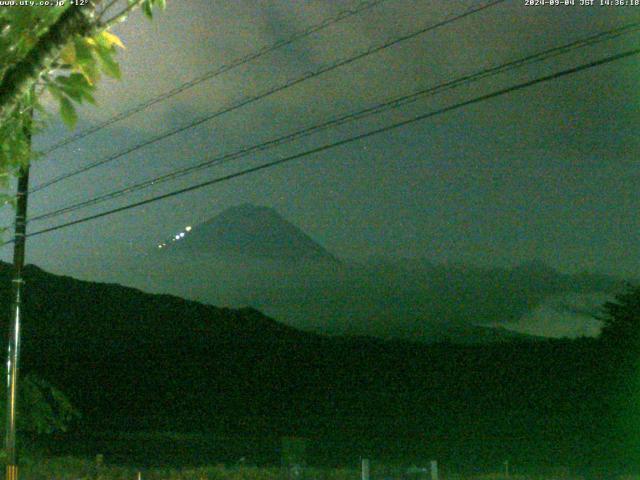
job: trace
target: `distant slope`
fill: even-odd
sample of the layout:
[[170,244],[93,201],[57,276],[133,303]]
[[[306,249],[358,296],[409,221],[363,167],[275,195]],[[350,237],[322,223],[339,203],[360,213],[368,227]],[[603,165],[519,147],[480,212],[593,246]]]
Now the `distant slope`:
[[544,341],[545,337],[538,336],[521,333],[504,327],[492,327],[476,325],[461,327],[442,328],[440,335],[433,341],[445,341],[458,344],[465,344],[470,345],[477,344],[498,343],[523,342]]
[[[558,272],[541,261],[529,262],[513,268],[482,268],[459,265],[436,265],[424,259],[376,259],[358,262],[340,260],[270,208],[240,204],[187,231],[178,232],[140,262],[141,278],[132,283],[147,291],[161,291],[217,305],[252,306],[285,323],[300,329],[336,335],[371,335],[386,338],[400,338],[430,342],[446,338],[467,343],[476,337],[479,342],[496,339],[500,341],[516,334],[511,329],[542,335],[568,336],[595,335],[599,328],[598,322],[587,315],[574,314],[584,305],[595,304],[624,287],[621,280],[603,275],[587,274],[569,275]],[[476,326],[488,328],[499,325],[507,330],[486,335]]]
[[[313,331],[322,331],[334,334],[364,335],[430,341],[443,338],[443,330],[456,326],[458,333],[449,332],[448,337],[455,341],[458,335],[469,337],[463,330],[478,326],[486,327],[500,325],[507,329],[524,327],[521,320],[551,302],[551,308],[561,303],[557,300],[566,298],[568,305],[562,306],[563,314],[555,317],[562,323],[562,315],[572,316],[570,309],[572,295],[597,299],[614,294],[624,288],[624,281],[611,277],[587,274],[573,275],[563,274],[541,264],[489,269],[470,267],[435,265],[415,260],[404,262],[389,261],[384,263],[343,263],[339,269],[323,269],[316,267],[293,269],[276,275],[267,269],[240,267],[229,265],[217,270],[234,271],[235,278],[242,278],[244,282],[225,295],[232,305],[249,304],[288,324]],[[584,316],[574,319],[570,320],[576,333],[593,331],[592,320]],[[571,329],[555,328],[550,323],[548,336],[561,331],[571,336]],[[580,322],[589,323],[589,329],[583,329]]]

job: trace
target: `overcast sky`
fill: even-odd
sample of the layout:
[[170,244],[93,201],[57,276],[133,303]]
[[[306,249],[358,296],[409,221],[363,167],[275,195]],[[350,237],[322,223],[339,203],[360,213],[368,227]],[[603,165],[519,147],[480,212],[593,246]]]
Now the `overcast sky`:
[[[467,262],[485,265],[510,265],[537,258],[567,272],[589,270],[637,277],[640,265],[638,173],[640,58],[633,57],[503,96],[319,154],[184,195],[28,240],[28,261],[57,272],[83,276],[83,266],[99,255],[111,258],[115,279],[121,262],[126,262],[134,251],[146,251],[182,227],[199,223],[230,206],[246,202],[273,207],[339,257],[378,255],[426,258],[438,262]],[[332,117],[640,19],[640,7],[527,7],[523,0],[509,1],[375,54],[138,151],[122,159],[32,195],[29,214],[37,214],[321,122]],[[169,0],[167,10],[150,22],[137,13],[114,30],[128,47],[118,54],[124,76],[120,82],[107,79],[99,85],[99,107],[81,108],[80,130],[209,71],[300,31],[359,3],[345,0]],[[162,132],[373,46],[480,5],[477,1],[388,0],[378,6],[344,20],[305,39],[217,77],[37,161],[32,170],[32,186],[101,158]],[[639,46],[640,34],[630,35],[423,100],[403,108],[237,161],[52,221],[29,224],[30,231],[124,204],[304,150],[546,74]],[[35,139],[36,148],[43,148],[70,134],[56,119],[50,128]],[[9,259],[10,248],[4,247],[3,258]]]

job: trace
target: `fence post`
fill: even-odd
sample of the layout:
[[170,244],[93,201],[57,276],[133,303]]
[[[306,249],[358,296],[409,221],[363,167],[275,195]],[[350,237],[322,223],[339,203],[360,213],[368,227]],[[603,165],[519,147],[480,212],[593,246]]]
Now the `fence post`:
[[438,480],[438,465],[437,460],[433,460],[430,462],[431,480]]
[[370,464],[369,459],[367,459],[363,458],[361,462],[361,480],[370,480]]

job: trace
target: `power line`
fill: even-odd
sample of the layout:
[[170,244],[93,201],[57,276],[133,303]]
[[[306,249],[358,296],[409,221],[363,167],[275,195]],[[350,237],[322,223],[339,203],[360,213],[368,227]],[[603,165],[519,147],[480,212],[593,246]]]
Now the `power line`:
[[635,22],[580,39],[530,55],[450,81],[405,95],[364,109],[359,111],[350,113],[298,131],[196,164],[110,192],[48,212],[32,217],[29,222],[40,221],[104,202],[190,174],[196,171],[247,156],[252,153],[266,150],[305,137],[322,130],[365,118],[395,108],[414,102],[421,98],[457,88],[463,85],[564,54],[573,50],[589,46],[640,30],[640,22]]
[[242,57],[238,57],[230,62],[183,83],[172,89],[149,99],[102,122],[68,137],[42,151],[41,155],[47,155],[62,147],[75,142],[144,110],[156,104],[194,87],[202,83],[286,46],[311,35],[345,19],[372,8],[389,0],[369,0],[361,3],[353,9],[345,10],[285,39],[280,40]]
[[[416,116],[412,118],[345,139],[270,162],[238,172],[220,177],[137,202],[47,228],[28,234],[27,238],[51,232],[131,209],[202,188],[208,186],[226,181],[302,158],[386,132],[467,106],[478,103],[512,92],[527,88],[534,85],[553,80],[588,69],[640,54],[640,49],[633,49],[542,77],[518,84],[467,100],[441,109]],[[6,245],[13,242],[9,241],[2,245]]]
[[252,97],[247,98],[213,113],[200,118],[184,126],[166,132],[108,157],[54,178],[33,188],[29,193],[34,193],[59,182],[111,162],[140,149],[207,122],[224,114],[235,110],[268,97],[274,94],[288,89],[303,82],[357,61],[368,56],[443,26],[447,25],[504,2],[506,0],[494,0],[490,2],[439,22],[429,25],[411,33],[395,38],[377,46],[369,48],[355,55],[321,68],[313,72],[308,72],[292,80]]

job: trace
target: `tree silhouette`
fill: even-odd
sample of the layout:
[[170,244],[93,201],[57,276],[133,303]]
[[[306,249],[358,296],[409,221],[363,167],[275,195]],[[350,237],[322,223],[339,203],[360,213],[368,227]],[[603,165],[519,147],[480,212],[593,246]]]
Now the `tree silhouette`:
[[[19,403],[18,427],[20,431],[36,434],[46,434],[66,431],[72,422],[79,418],[80,414],[71,404],[67,397],[58,389],[37,375],[29,374],[24,377],[21,385]],[[0,401],[0,417],[4,418],[5,403]],[[0,385],[1,397],[5,395],[6,386]]]
[[619,350],[636,352],[640,347],[640,286],[629,285],[626,291],[616,296],[613,301],[607,302],[603,305],[603,314],[596,317],[603,322],[603,326],[600,337],[603,342]]

